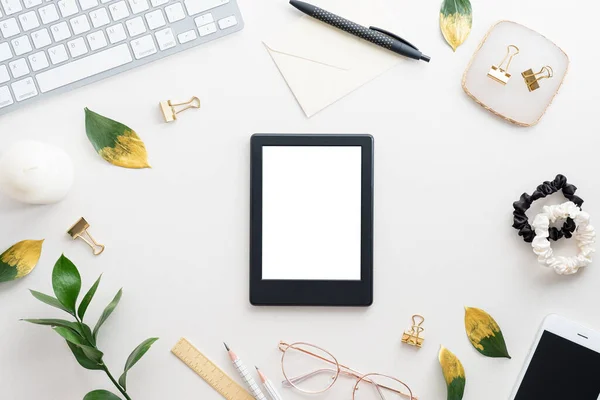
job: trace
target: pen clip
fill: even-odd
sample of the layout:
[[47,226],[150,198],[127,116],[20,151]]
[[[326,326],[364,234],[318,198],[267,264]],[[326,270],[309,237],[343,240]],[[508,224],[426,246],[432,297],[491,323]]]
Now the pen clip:
[[391,37],[399,41],[404,44],[405,44],[411,47],[416,50],[418,50],[418,48],[406,40],[388,31],[384,30],[383,29],[371,26],[369,29],[386,35]]

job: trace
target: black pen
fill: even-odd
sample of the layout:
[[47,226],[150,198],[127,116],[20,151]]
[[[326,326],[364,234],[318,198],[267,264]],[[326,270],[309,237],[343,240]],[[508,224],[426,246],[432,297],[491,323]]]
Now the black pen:
[[379,28],[373,27],[368,28],[345,19],[320,8],[302,1],[296,0],[290,0],[290,4],[305,14],[339,29],[396,53],[414,59],[429,62],[430,58],[419,51],[418,48],[407,41],[396,35]]

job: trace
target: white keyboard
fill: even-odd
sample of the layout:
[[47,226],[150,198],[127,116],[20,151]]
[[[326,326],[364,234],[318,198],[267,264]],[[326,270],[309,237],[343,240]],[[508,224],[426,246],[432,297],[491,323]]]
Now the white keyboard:
[[0,116],[32,101],[75,88],[133,68],[243,29],[243,21],[235,0],[0,0]]

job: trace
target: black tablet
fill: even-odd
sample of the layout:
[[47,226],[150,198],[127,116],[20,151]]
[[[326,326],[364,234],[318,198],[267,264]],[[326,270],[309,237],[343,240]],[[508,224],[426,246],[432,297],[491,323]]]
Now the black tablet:
[[368,306],[372,304],[373,294],[373,138],[369,135],[280,135],[256,134],[251,137],[250,280],[250,302],[255,305]]

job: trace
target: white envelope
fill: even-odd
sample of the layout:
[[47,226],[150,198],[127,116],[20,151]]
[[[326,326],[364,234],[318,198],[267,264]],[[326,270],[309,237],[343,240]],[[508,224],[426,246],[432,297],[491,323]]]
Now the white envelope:
[[[393,67],[400,62],[401,57],[389,51],[307,16],[303,16],[285,31],[274,34],[263,42],[306,115],[310,117]],[[393,27],[389,23],[381,0],[308,0],[313,4],[347,19],[365,26],[374,26],[393,31]]]

